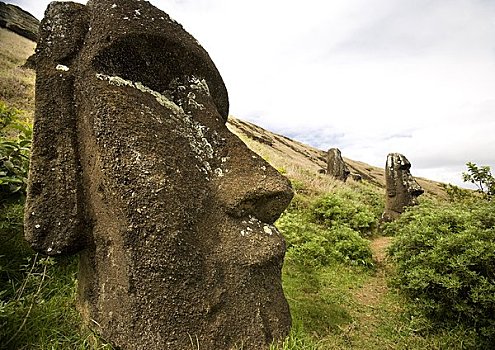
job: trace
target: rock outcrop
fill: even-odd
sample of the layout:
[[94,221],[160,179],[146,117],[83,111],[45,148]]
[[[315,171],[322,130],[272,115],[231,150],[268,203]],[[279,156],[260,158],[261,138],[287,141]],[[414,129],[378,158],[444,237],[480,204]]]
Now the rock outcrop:
[[16,33],[33,41],[36,41],[38,36],[38,28],[40,24],[39,20],[33,16],[16,5],[8,4],[0,1],[0,27],[6,28]]
[[385,172],[386,182],[386,197],[385,210],[382,217],[383,221],[391,221],[397,218],[404,211],[405,207],[412,206],[417,204],[416,198],[424,192],[420,186],[412,176],[410,172],[411,164],[406,157],[398,153],[390,153],[387,157]]
[[327,157],[327,169],[326,173],[334,178],[345,182],[350,173],[350,172],[342,157],[341,152],[338,148],[332,148],[328,150]]
[[31,61],[36,70],[36,106],[31,164],[25,215],[25,236],[35,250],[52,256],[80,252],[79,307],[84,320],[97,332],[120,349],[191,349],[191,340],[203,349],[262,349],[288,334],[291,322],[289,309],[281,287],[281,271],[285,250],[285,241],[273,224],[291,200],[293,194],[289,182],[227,129],[228,97],[222,78],[207,53],[192,36],[166,14],[142,0],[91,0],[85,5],[69,2],[54,2],[49,5],[42,22],[36,54]]

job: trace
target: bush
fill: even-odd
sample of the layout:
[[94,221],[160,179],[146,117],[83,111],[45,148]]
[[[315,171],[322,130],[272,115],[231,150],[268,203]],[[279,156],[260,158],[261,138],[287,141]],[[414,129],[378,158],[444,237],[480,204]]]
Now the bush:
[[397,274],[392,283],[410,300],[414,308],[438,325],[451,326],[464,326],[474,329],[482,340],[488,343],[495,341],[495,204],[480,200],[474,207],[462,202],[453,204],[424,203],[405,213],[397,220],[387,226],[387,231],[396,232],[397,236],[389,252],[397,266]]
[[312,219],[316,222],[330,228],[342,226],[347,226],[363,235],[370,235],[377,227],[383,208],[381,201],[377,198],[377,194],[368,190],[364,186],[353,190],[345,188],[340,189],[333,193],[330,193],[316,200],[311,209]]
[[337,225],[329,229],[310,221],[307,214],[299,212],[290,213],[286,212],[281,217],[276,224],[286,239],[288,247],[288,256],[301,264],[308,266],[325,266],[336,261],[369,267],[373,266],[372,255],[368,241],[360,236],[357,232],[344,225]]
[[31,125],[25,122],[21,121],[21,116],[19,111],[15,109],[7,107],[4,103],[0,102],[0,193],[3,198],[17,194],[24,194],[26,189],[29,163],[29,157],[32,135],[32,129]]

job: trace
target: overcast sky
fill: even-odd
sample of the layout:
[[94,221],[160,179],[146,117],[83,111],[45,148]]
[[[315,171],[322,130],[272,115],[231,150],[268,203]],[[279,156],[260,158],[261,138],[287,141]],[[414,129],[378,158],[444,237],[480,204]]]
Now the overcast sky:
[[[462,185],[461,174],[468,160],[481,165],[495,166],[495,0],[284,0],[153,0],[153,4],[168,13],[197,38],[213,59],[224,79],[229,92],[232,115],[324,150],[334,146],[340,148],[344,157],[383,167],[388,153],[401,152],[411,161],[413,175]],[[49,0],[9,0],[41,19]]]

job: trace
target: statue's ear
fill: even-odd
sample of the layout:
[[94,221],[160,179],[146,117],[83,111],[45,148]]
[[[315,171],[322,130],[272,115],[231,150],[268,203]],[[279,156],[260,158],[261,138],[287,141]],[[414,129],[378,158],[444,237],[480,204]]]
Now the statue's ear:
[[[85,205],[81,171],[79,159],[76,114],[73,101],[73,79],[69,76],[62,78],[58,72],[49,77],[49,72],[42,72],[38,70],[36,103],[37,107],[35,118],[28,185],[28,191],[25,209],[25,237],[35,250],[50,255],[67,254],[81,249],[84,243],[88,224],[85,219]],[[48,78],[49,82],[43,81]]]
[[[80,27],[84,20],[84,6],[79,4],[68,6],[53,2],[45,13],[45,18],[40,28],[40,38],[38,42],[36,66],[36,106],[28,188],[25,210],[25,238],[35,250],[48,255],[56,255],[73,253],[83,248],[90,231],[90,224],[87,218],[78,147],[77,113],[74,101],[74,80],[72,62],[80,48],[73,47],[68,51],[61,40],[71,42],[82,42],[79,37],[85,33]],[[58,26],[49,27],[42,25],[56,20],[60,22]],[[64,31],[63,36],[53,32],[57,28]],[[74,14],[80,14],[79,21],[74,19]]]

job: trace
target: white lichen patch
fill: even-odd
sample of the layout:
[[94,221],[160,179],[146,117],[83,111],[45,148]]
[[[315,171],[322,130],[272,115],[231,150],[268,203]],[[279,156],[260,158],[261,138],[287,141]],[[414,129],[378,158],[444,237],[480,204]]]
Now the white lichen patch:
[[142,92],[150,94],[163,106],[169,108],[177,114],[183,114],[184,112],[181,107],[177,106],[174,102],[171,101],[166,97],[158,92],[153,90],[139,82],[135,82],[122,78],[118,76],[110,76],[103,74],[97,73],[96,76],[99,80],[108,81],[111,85],[118,86],[126,86],[134,88],[139,90]]
[[393,157],[391,156],[390,155],[387,159],[387,167],[391,170],[393,170],[393,165],[394,165],[393,161]]
[[261,234],[263,233],[270,236],[278,232],[275,226],[261,222],[260,220],[253,216],[249,214],[248,220],[242,220],[242,224],[246,226],[245,228],[241,230],[241,236],[248,236],[256,233]]
[[224,175],[224,173],[222,169],[220,168],[216,168],[214,171],[215,175],[218,177],[223,177]]
[[188,78],[190,85],[190,87],[194,90],[201,91],[209,96],[211,96],[209,88],[207,83],[205,79],[200,79],[194,76],[193,76],[188,77]]
[[59,71],[63,71],[65,72],[69,71],[69,67],[66,66],[61,64],[58,64],[55,69]]
[[[208,128],[194,120],[191,116],[185,113],[182,107],[181,107],[165,95],[169,91],[166,91],[162,94],[146,86],[140,82],[134,82],[118,76],[113,76],[97,73],[96,76],[98,80],[106,81],[112,85],[122,87],[130,87],[138,90],[144,93],[152,95],[160,105],[172,111],[174,119],[177,121],[176,130],[180,135],[188,140],[192,151],[195,153],[195,157],[200,163],[199,171],[208,176],[212,171],[209,161],[214,158],[215,153],[213,147],[207,138]],[[145,106],[144,110],[154,115],[147,106]],[[140,159],[136,159],[136,162],[140,162]],[[180,86],[176,87],[180,90]]]
[[190,107],[194,109],[203,110],[205,109],[204,105],[199,103],[194,99],[196,99],[196,95],[192,92],[189,92],[187,96],[188,102],[187,102]]
[[266,224],[263,228],[264,232],[269,235],[272,235],[273,233],[272,229],[267,225]]

